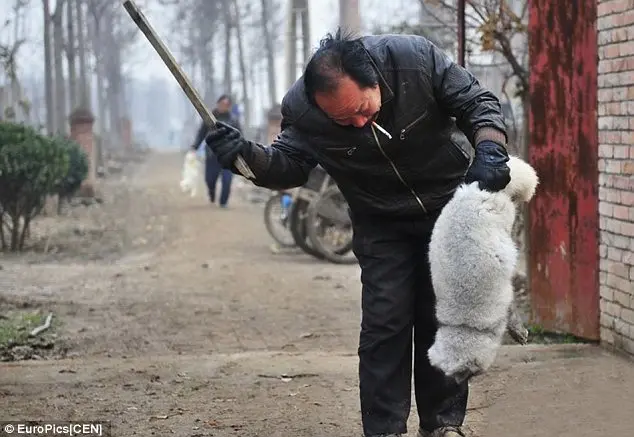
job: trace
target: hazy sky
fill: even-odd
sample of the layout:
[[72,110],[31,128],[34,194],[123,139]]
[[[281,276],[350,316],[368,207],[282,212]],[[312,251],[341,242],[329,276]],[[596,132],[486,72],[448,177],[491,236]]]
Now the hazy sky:
[[[43,68],[43,51],[41,39],[43,35],[42,18],[42,4],[40,0],[31,0],[31,6],[26,13],[26,33],[29,38],[27,45],[20,50],[19,63],[22,69]],[[338,16],[332,12],[337,10],[338,0],[310,0],[311,23],[311,43],[314,47],[323,35],[337,24]],[[135,46],[137,49],[134,54],[135,68],[133,75],[139,77],[154,75],[171,78],[170,74],[144,37],[140,36]],[[175,46],[175,41],[170,39],[170,14],[166,14],[166,8],[151,4],[153,0],[149,0],[150,7],[143,9],[145,15],[168,47]],[[0,23],[12,17],[12,8],[15,0],[0,0]],[[4,28],[0,33],[0,39],[4,42],[12,39],[11,30]],[[57,1],[51,0],[51,11]],[[121,7],[121,13],[128,17],[126,11]],[[255,0],[242,0],[246,1],[257,1]]]
[[[22,69],[37,68],[43,68],[42,28],[42,0],[30,0],[31,5],[26,14],[26,31],[29,41],[20,51],[19,62]],[[314,48],[325,33],[334,29],[338,21],[338,0],[309,0],[310,14],[311,44]],[[154,75],[171,78],[169,73],[144,37],[140,36],[135,46],[134,62],[135,68],[133,75],[139,77]],[[145,0],[150,6],[142,10],[168,47],[175,46],[175,41],[170,38],[170,14],[166,13],[167,8],[155,5],[156,0]],[[360,0],[360,7],[362,11],[363,18],[366,23],[382,15],[375,6],[378,2],[374,0]],[[395,3],[404,5],[417,2],[396,0],[390,15],[390,20],[399,20],[411,15],[411,8],[401,7]],[[12,10],[15,0],[0,0],[0,23],[12,17]],[[2,29],[0,33],[0,41],[11,40],[10,29]],[[52,12],[57,0],[50,0]],[[126,11],[121,7],[121,14],[128,18]],[[244,1],[258,1],[256,0],[240,0]]]
[[[20,49],[18,60],[19,69],[23,72],[32,71],[43,72],[43,21],[41,0],[30,0],[30,7],[25,13],[25,26],[24,33],[27,38],[27,44]],[[134,45],[131,57],[126,62],[128,76],[144,79],[154,76],[166,79],[166,83],[178,93],[182,91],[161,60],[144,36],[139,35]],[[387,5],[381,0],[360,0],[360,7],[362,14],[362,22],[367,26],[387,20],[393,23],[407,19],[416,19],[418,7],[417,2],[410,0],[394,0]],[[310,16],[310,40],[311,48],[316,47],[319,41],[326,33],[335,29],[338,23],[338,0],[309,0]],[[168,47],[173,49],[177,46],[176,35],[170,35],[170,23],[172,18],[169,8],[161,7],[156,0],[139,0],[138,4],[145,3],[150,6],[142,9],[143,12]],[[284,61],[285,48],[281,45],[276,61],[278,74],[277,87],[278,101],[285,93],[286,82]],[[15,0],[0,0],[0,23],[13,16],[12,10]],[[0,41],[5,42],[12,41],[12,27],[0,29]],[[119,10],[125,20],[130,18],[122,5]],[[261,103],[257,96],[253,104],[258,108]],[[52,13],[57,0],[50,0]],[[259,0],[239,0],[243,2],[259,2]],[[117,0],[120,5],[122,1]]]

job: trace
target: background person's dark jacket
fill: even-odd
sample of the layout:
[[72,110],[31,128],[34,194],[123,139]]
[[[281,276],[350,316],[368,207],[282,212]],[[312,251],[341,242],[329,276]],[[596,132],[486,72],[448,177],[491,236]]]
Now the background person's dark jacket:
[[506,146],[505,124],[500,104],[496,96],[479,84],[475,77],[454,63],[425,38],[416,36],[385,35],[363,37],[368,58],[379,72],[382,106],[377,122],[393,136],[391,140],[377,131],[378,145],[370,128],[340,127],[307,99],[302,78],[294,84],[282,101],[282,132],[271,145],[254,151],[249,160],[256,175],[255,185],[271,188],[288,188],[304,184],[311,169],[318,163],[334,178],[349,203],[353,216],[415,216],[443,207],[462,180],[469,165],[474,145],[486,138]]
[[[214,109],[212,112],[215,118],[220,121],[224,122],[232,126],[241,131],[241,126],[238,119],[233,116],[230,112],[225,113],[221,113]],[[197,149],[201,143],[208,134],[209,130],[203,122],[199,127],[194,141],[191,147]],[[211,153],[208,147],[207,149],[207,154]]]

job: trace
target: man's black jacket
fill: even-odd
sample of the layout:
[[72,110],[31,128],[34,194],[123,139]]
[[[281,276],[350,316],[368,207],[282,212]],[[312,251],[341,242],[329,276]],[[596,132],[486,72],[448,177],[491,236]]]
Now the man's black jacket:
[[450,59],[423,37],[404,35],[383,35],[362,37],[368,58],[379,74],[382,105],[377,122],[393,136],[391,140],[377,130],[376,139],[371,126],[361,129],[337,125],[307,99],[301,77],[291,88],[282,101],[282,131],[270,147],[255,147],[246,157],[256,176],[255,185],[276,189],[304,185],[312,168],[318,163],[334,178],[349,204],[353,217],[374,216],[402,217],[417,216],[443,207],[462,180],[469,165],[474,145],[485,139],[506,145],[505,125],[499,100],[489,91],[483,88],[473,76]]

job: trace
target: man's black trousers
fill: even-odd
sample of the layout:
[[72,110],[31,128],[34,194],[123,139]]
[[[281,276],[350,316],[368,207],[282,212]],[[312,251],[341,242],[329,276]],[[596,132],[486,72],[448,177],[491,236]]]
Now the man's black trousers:
[[367,437],[392,433],[407,433],[406,425],[411,406],[412,358],[413,359],[415,395],[421,428],[428,431],[447,425],[461,426],[465,417],[468,394],[468,382],[460,385],[445,378],[443,373],[429,364],[427,351],[433,342],[437,327],[434,308],[434,297],[428,261],[428,249],[433,225],[439,213],[435,213],[424,219],[394,221],[370,220],[355,221],[354,250],[361,266],[362,298],[362,318],[359,348],[360,401],[364,433]]

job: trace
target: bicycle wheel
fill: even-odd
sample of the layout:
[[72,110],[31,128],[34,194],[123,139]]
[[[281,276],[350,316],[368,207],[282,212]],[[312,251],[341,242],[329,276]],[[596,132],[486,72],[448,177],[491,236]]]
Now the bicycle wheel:
[[264,220],[267,231],[280,247],[286,248],[295,247],[296,244],[288,225],[290,219],[288,215],[290,209],[284,204],[285,196],[289,196],[289,194],[280,192],[275,194],[269,198],[264,208]]
[[357,262],[356,257],[352,254],[353,236],[352,223],[348,211],[348,205],[337,186],[331,186],[324,191],[321,196],[309,205],[305,220],[307,237],[312,247],[320,253],[324,259],[337,264],[353,264]]
[[315,249],[311,244],[307,236],[306,221],[307,210],[310,203],[304,199],[298,198],[291,207],[289,219],[289,227],[296,245],[302,249],[306,253],[320,260],[326,259],[320,251]]

